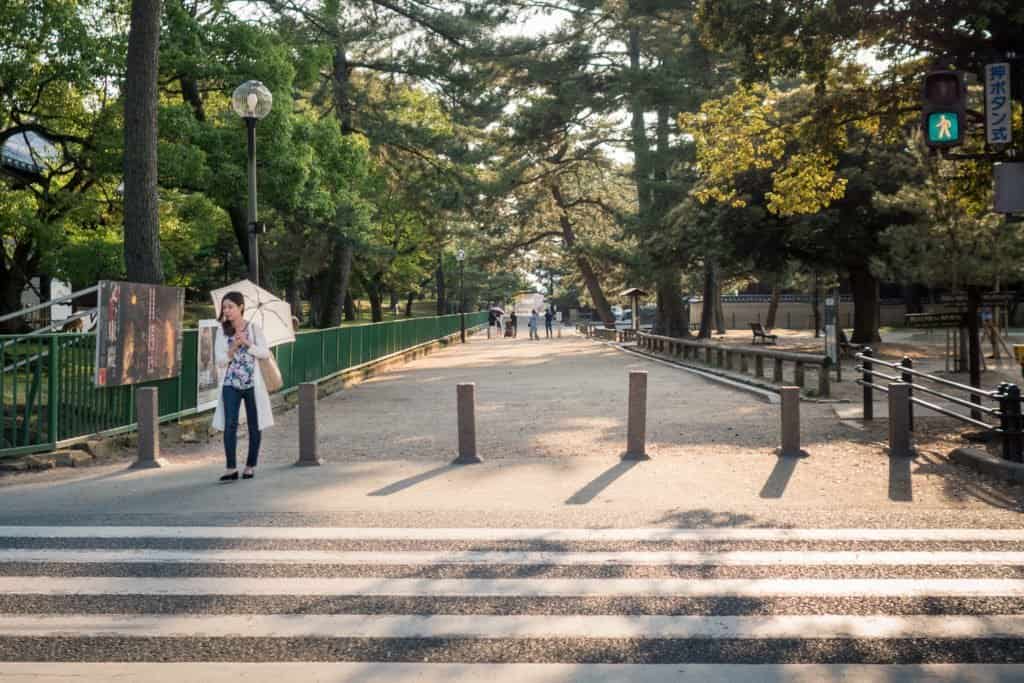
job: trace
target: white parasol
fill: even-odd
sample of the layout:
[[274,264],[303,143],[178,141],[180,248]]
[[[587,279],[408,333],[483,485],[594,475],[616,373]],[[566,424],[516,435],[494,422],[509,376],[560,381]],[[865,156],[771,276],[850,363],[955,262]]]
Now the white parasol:
[[290,304],[246,279],[211,292],[216,313],[219,317],[221,303],[224,296],[229,292],[239,292],[244,298],[245,302],[244,319],[258,325],[262,330],[270,347],[296,340],[292,322],[292,313]]

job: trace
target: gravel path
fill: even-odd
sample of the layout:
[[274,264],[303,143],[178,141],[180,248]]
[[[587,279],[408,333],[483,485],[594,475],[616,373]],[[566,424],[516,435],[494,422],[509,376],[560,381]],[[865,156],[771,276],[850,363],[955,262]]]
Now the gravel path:
[[[276,427],[266,432],[258,479],[225,486],[212,485],[224,464],[219,438],[193,445],[165,444],[162,455],[174,466],[151,472],[124,472],[124,464],[2,478],[5,505],[0,520],[9,523],[139,523],[292,524],[372,526],[882,526],[1017,526],[1024,488],[1006,486],[949,463],[946,453],[958,443],[957,436],[923,419],[914,460],[890,460],[885,453],[885,421],[866,428],[837,419],[830,403],[802,403],[802,445],[810,455],[803,459],[777,458],[779,408],[755,395],[708,380],[679,368],[653,362],[568,332],[553,340],[471,338],[469,344],[452,346],[324,398],[319,403],[319,439],[324,468],[291,468],[297,457],[297,411],[278,413]],[[648,371],[648,452],[654,460],[643,463],[619,462],[624,446],[628,371]],[[477,446],[486,463],[470,467],[448,466],[456,452],[455,385],[461,382],[477,383]]]

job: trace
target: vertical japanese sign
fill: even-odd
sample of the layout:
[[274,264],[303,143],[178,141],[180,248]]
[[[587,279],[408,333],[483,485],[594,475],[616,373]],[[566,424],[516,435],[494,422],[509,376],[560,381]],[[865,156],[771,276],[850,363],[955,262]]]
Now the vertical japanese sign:
[[985,66],[986,133],[988,144],[1008,144],[1012,142],[1012,116],[1010,67],[1009,63],[993,63]]
[[116,386],[169,378],[180,375],[184,289],[136,283],[101,281],[99,296],[99,317],[96,350],[95,384],[100,387]]

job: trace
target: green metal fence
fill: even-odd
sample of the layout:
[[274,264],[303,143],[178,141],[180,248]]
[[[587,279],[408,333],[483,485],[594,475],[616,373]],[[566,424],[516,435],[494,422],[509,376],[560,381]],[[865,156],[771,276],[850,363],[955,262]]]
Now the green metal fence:
[[[160,418],[167,420],[193,413],[197,410],[198,331],[186,329],[183,340],[181,374],[175,378],[133,386],[98,388],[93,384],[96,336],[92,334],[54,334],[25,338],[0,336],[0,457],[50,450],[62,441],[103,432],[134,429],[134,386],[154,386],[158,388]],[[416,318],[298,333],[295,341],[274,348],[284,382],[283,392],[291,391],[302,382],[317,381],[384,356],[457,333],[461,327],[458,314],[438,317]],[[467,328],[486,324],[487,312],[466,314]]]

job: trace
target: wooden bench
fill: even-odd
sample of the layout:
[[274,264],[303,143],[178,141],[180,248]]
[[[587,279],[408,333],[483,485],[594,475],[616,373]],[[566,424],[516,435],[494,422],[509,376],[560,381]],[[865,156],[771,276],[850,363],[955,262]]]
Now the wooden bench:
[[775,344],[777,340],[777,335],[769,334],[767,332],[760,322],[751,322],[749,323],[753,336],[752,344],[757,344],[760,338],[761,343],[770,344]]

